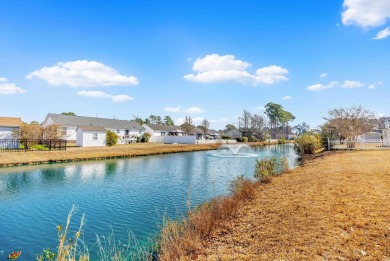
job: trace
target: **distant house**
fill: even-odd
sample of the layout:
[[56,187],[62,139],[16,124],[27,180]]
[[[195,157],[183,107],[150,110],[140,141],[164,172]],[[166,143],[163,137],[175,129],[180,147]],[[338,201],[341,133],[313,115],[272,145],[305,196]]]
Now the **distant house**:
[[227,136],[233,139],[241,138],[241,136],[242,136],[240,131],[236,130],[231,130],[227,132],[226,131],[225,136]]
[[199,140],[216,140],[220,138],[220,134],[216,130],[210,129],[207,131],[207,135],[206,135],[203,133],[205,132],[198,128],[194,128],[190,133],[190,135],[192,135],[196,136],[196,139]]
[[104,127],[88,125],[81,125],[77,127],[76,132],[76,145],[80,147],[88,147],[105,146],[106,144],[106,130]]
[[172,126],[156,124],[146,124],[146,123],[142,125],[145,129],[146,130],[144,131],[149,133],[153,136],[182,136],[183,134],[183,132],[179,126]]
[[13,136],[14,133],[20,130],[20,127],[22,123],[21,118],[7,117],[0,117],[0,139],[11,139],[15,138]]
[[[81,138],[81,134],[77,135],[77,130],[79,126],[88,126],[101,127],[106,130],[110,130],[116,133],[118,137],[118,144],[125,144],[136,140],[137,138],[142,136],[145,130],[141,125],[134,121],[112,119],[93,117],[79,116],[65,115],[59,114],[49,113],[46,117],[42,125],[44,127],[53,124],[57,124],[61,129],[63,138],[70,142],[75,142],[78,144],[89,144],[85,141],[81,142],[82,141],[77,142],[77,137]],[[81,132],[83,128],[80,129],[79,132]],[[88,136],[83,136],[84,139]]]

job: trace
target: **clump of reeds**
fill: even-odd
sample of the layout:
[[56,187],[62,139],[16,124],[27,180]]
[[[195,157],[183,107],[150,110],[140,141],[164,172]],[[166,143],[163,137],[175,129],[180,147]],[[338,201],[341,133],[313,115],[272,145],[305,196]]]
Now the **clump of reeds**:
[[245,179],[243,177],[239,177],[232,182],[230,187],[232,194],[228,196],[219,196],[201,205],[188,213],[188,217],[179,221],[166,218],[163,221],[161,232],[158,241],[158,260],[184,260],[196,257],[196,249],[200,249],[203,241],[207,239],[216,228],[222,226],[223,222],[233,217],[237,212],[242,202],[253,198],[255,194],[256,182]]
[[89,261],[89,254],[88,249],[80,238],[82,231],[82,229],[85,224],[85,218],[84,213],[82,217],[79,228],[76,233],[72,236],[70,236],[69,227],[73,215],[76,211],[76,209],[73,205],[67,217],[65,228],[61,225],[57,226],[58,239],[59,241],[57,253],[52,252],[51,249],[45,249],[42,254],[37,254],[37,261],[78,261]]
[[116,240],[113,231],[107,237],[103,236],[97,236],[98,254],[99,261],[123,261],[152,260],[152,254],[150,250],[146,247],[140,245],[138,241],[133,234],[129,232],[127,242],[121,242],[120,240]]

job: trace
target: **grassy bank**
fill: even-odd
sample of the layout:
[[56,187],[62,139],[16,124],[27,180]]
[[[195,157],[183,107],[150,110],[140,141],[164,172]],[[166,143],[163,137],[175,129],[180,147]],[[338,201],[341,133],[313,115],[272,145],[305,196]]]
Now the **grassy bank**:
[[[185,152],[210,150],[217,149],[221,144],[199,144],[195,145],[187,144],[171,144],[149,143],[136,143],[138,144],[118,145],[110,147],[91,147],[87,148],[77,147],[68,147],[66,151],[37,151],[15,152],[6,152],[0,153],[0,167],[35,164],[40,164],[78,161],[89,160],[95,160],[141,156]],[[274,143],[246,143],[252,146],[272,145]]]
[[196,145],[176,144],[139,143],[139,144],[118,145],[110,147],[91,147],[87,148],[75,147],[70,147],[65,151],[38,151],[16,152],[10,152],[0,153],[0,167],[17,165],[38,164],[61,162],[79,161],[86,160],[94,160],[140,156],[172,153],[210,150],[215,149],[219,146],[215,144]]
[[[200,240],[194,240],[195,236],[181,241],[172,241],[174,252],[179,254],[173,258],[180,260],[343,260],[390,260],[390,151],[356,151],[347,152],[328,153],[310,160],[306,164],[284,175],[272,178],[272,182],[265,185],[256,184],[253,195],[240,202],[230,217],[225,217],[212,228],[201,231]],[[197,223],[207,225],[208,215],[201,214]],[[175,250],[176,245],[181,245],[183,250]],[[163,260],[168,260],[172,257],[165,255]],[[189,233],[181,230],[180,235]]]

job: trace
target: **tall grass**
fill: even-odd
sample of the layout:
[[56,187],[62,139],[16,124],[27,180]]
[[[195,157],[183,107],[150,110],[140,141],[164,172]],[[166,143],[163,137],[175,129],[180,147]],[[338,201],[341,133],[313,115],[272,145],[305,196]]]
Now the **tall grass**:
[[256,182],[247,180],[241,177],[233,181],[230,188],[233,193],[229,196],[220,196],[215,198],[210,201],[203,204],[193,210],[189,211],[187,218],[179,220],[173,220],[169,218],[164,218],[160,235],[158,239],[158,260],[185,260],[195,258],[197,254],[195,250],[201,247],[203,240],[207,239],[216,228],[222,226],[224,221],[228,220],[234,216],[243,202],[253,198],[255,194]]
[[80,225],[78,229],[74,234],[70,234],[69,227],[72,217],[76,211],[75,206],[72,206],[67,218],[65,228],[61,225],[57,226],[58,239],[59,241],[57,253],[52,252],[51,249],[45,249],[42,254],[37,254],[37,261],[53,261],[51,260],[60,261],[89,261],[89,254],[88,249],[84,243],[80,238],[81,237],[82,229],[85,224],[85,218],[84,213],[81,219]]

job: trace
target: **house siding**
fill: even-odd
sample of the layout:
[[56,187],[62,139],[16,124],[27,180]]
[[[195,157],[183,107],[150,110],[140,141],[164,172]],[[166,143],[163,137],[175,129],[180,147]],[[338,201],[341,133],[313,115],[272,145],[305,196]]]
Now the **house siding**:
[[13,131],[19,129],[19,127],[1,127],[0,125],[0,139],[11,139],[15,138],[13,136]]
[[[76,137],[77,135],[77,143],[76,141],[77,146],[84,147],[91,147],[106,146],[106,133],[104,132],[90,131],[83,131],[80,129],[78,129],[77,132]],[[97,140],[93,140],[93,134],[96,133],[97,133]]]

